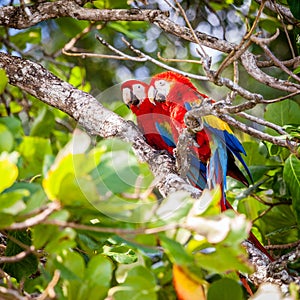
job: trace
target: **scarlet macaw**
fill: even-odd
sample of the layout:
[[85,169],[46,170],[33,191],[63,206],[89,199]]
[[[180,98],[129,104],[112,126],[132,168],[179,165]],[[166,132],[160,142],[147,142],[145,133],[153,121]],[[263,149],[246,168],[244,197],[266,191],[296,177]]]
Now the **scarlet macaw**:
[[[199,166],[206,165],[206,178],[211,188],[220,185],[223,193],[221,201],[221,210],[232,209],[231,205],[227,200],[225,195],[226,179],[226,174],[240,181],[247,186],[249,185],[248,181],[244,175],[235,163],[235,157],[241,162],[252,182],[252,177],[248,168],[241,155],[246,154],[242,145],[234,135],[228,124],[217,117],[212,115],[207,116],[203,116],[200,122],[203,127],[203,129],[195,133],[194,138],[198,146],[192,149],[198,159]],[[148,89],[148,100],[156,106],[156,110],[162,111],[170,116],[173,132],[169,132],[176,144],[178,141],[178,137],[182,131],[186,126],[184,121],[185,113],[195,107],[199,107],[205,101],[214,101],[198,91],[188,78],[174,72],[169,71],[155,75],[150,82]],[[254,245],[264,253],[273,261],[273,259],[252,233],[250,232],[249,239]],[[198,186],[197,177],[190,174],[189,178],[193,184],[204,190],[204,186]],[[191,167],[190,172],[194,173],[196,168]],[[193,154],[194,161],[196,160]]]
[[[207,165],[207,179],[210,187],[214,187],[218,184],[225,188],[226,184],[226,174],[240,181],[248,186],[248,181],[235,163],[234,155],[241,162],[250,178],[251,174],[241,155],[246,154],[244,149],[240,142],[234,135],[227,123],[217,117],[212,115],[203,116],[199,123],[204,128],[194,134],[195,141],[198,145],[196,152],[198,158],[203,164]],[[149,86],[148,93],[149,100],[162,111],[170,116],[170,119],[173,124],[173,132],[169,134],[172,135],[175,143],[178,142],[177,138],[186,126],[184,119],[186,112],[190,110],[194,107],[200,107],[203,101],[212,101],[205,95],[198,91],[188,78],[174,72],[168,71],[154,76],[151,81]],[[225,208],[223,202],[222,207]]]
[[[148,90],[148,85],[142,81],[134,80],[128,80],[121,85],[121,90],[124,103],[126,104],[137,117],[137,123],[139,128],[142,132],[148,144],[158,150],[166,150],[170,155],[174,155],[173,150],[175,149],[178,138],[177,131],[175,130],[168,114],[158,106],[150,102],[147,96]],[[192,153],[190,153],[189,160],[191,165],[187,177],[194,185],[202,190],[206,187],[206,166]]]

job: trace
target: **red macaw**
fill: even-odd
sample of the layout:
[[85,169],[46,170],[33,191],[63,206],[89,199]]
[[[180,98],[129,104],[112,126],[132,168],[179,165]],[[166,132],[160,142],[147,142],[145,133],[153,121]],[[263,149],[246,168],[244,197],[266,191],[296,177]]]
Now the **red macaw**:
[[[203,116],[201,121],[203,129],[195,133],[194,138],[198,146],[195,151],[199,160],[204,164],[208,166],[207,180],[210,188],[218,184],[225,187],[226,183],[226,174],[240,181],[248,186],[248,181],[244,175],[235,164],[234,156],[238,158],[243,165],[250,178],[251,174],[240,153],[245,154],[245,151],[238,139],[234,135],[227,123],[213,115]],[[174,72],[169,71],[154,76],[150,83],[148,93],[149,100],[163,111],[170,116],[170,119],[174,126],[172,126],[173,130],[172,134],[174,138],[175,143],[177,143],[177,138],[186,126],[184,119],[186,112],[197,106],[199,107],[204,100],[211,101],[208,97],[198,91],[188,78]],[[174,127],[177,132],[174,133]]]
[[[251,180],[252,178],[249,170],[241,155],[246,154],[242,145],[234,135],[228,124],[217,117],[212,115],[207,116],[203,116],[200,122],[203,129],[195,133],[194,138],[198,146],[192,148],[193,152],[197,156],[199,166],[206,166],[206,177],[210,188],[220,185],[223,192],[223,196],[220,203],[222,211],[233,208],[225,197],[226,178],[226,174],[240,181],[247,186],[249,185],[248,180],[235,163],[235,157],[241,162]],[[175,145],[178,141],[178,137],[182,131],[186,126],[184,121],[185,113],[196,106],[200,107],[203,101],[213,101],[207,96],[198,91],[188,78],[174,72],[169,71],[155,75],[152,79],[148,88],[148,95],[149,101],[155,105],[157,110],[161,110],[168,114],[173,125],[171,127],[174,131],[170,133],[173,137]],[[250,233],[249,240],[272,260],[274,260],[251,232]],[[204,187],[198,185],[197,176],[192,175],[188,177],[194,184],[204,190]],[[194,167],[190,168],[190,172],[195,172],[196,163],[194,163]]]
[[[121,85],[121,90],[124,103],[126,104],[137,117],[137,123],[145,138],[148,144],[158,150],[166,150],[170,155],[174,155],[173,151],[176,147],[176,143],[178,139],[177,132],[174,127],[167,112],[163,110],[158,106],[150,102],[147,96],[148,90],[148,85],[142,81],[134,80],[128,80]],[[206,166],[192,153],[190,153],[189,158],[191,166],[187,176],[191,183],[202,190],[206,187]]]

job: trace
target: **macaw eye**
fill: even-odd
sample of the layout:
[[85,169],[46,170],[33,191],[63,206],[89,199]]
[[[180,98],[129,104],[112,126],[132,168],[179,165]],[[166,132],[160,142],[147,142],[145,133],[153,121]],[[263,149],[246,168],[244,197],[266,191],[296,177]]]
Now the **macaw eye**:
[[158,84],[156,85],[162,87],[166,85],[166,81],[162,80],[159,80],[159,82],[158,80],[156,84]]

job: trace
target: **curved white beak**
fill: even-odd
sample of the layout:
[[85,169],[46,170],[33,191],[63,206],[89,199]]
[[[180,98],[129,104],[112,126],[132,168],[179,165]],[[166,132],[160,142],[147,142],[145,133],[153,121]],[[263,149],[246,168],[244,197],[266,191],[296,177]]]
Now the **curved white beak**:
[[151,85],[148,90],[148,98],[151,103],[155,105],[156,105],[155,100],[157,92],[156,88],[155,87]]

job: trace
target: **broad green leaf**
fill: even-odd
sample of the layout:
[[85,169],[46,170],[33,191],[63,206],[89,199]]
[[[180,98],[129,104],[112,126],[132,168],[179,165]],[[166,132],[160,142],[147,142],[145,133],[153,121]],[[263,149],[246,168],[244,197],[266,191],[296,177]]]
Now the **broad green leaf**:
[[283,126],[289,124],[299,124],[300,120],[300,109],[299,104],[293,101],[289,100],[284,100],[286,101],[283,101],[271,104],[268,105],[264,116],[266,120],[274,123],[278,125]]
[[128,1],[124,0],[96,0],[98,1],[93,1],[93,5],[97,8],[99,9],[108,8],[110,9],[115,8],[128,8]]
[[113,268],[113,264],[109,259],[102,255],[98,255],[91,258],[85,271],[84,281],[79,292],[78,299],[90,299],[101,300],[106,298],[110,285],[112,277]]
[[137,300],[141,299],[146,300],[157,300],[156,287],[156,281],[154,275],[146,268],[142,266],[138,266],[131,269],[128,273],[124,283],[120,284],[113,295],[114,300]]
[[4,69],[0,68],[0,96],[3,93],[8,82],[8,79],[6,73]]
[[19,171],[18,170],[17,166],[8,160],[0,160],[0,172],[1,176],[0,185],[0,193],[6,189],[13,185],[18,176]]
[[208,300],[215,300],[219,299],[226,300],[242,300],[244,299],[243,295],[243,291],[240,285],[235,281],[231,279],[227,278],[223,278],[221,279],[216,281],[211,284],[208,290],[207,299]]
[[9,214],[3,213],[0,212],[0,228],[5,228],[5,227],[10,225],[14,222],[14,218],[13,216]]
[[21,155],[20,175],[18,176],[21,178],[25,178],[42,174],[42,168],[45,155],[52,153],[51,147],[50,140],[38,137],[25,136],[23,140],[19,146],[18,149]]
[[165,236],[166,235],[161,234],[160,236],[160,240],[163,247],[173,263],[175,263],[179,265],[193,265],[194,263],[193,257],[191,256],[187,253],[182,245],[176,241]]
[[[126,36],[131,39],[137,40],[141,40],[144,39],[144,35],[141,32],[137,31],[133,31],[126,21],[121,21],[123,22],[112,22],[108,24],[108,28],[109,27],[124,34]],[[142,23],[141,21],[140,23]]]
[[70,251],[65,251],[61,256],[64,267],[70,270],[77,278],[84,279],[85,277],[85,263],[83,258],[79,253]]
[[93,159],[92,155],[78,154],[74,155],[70,154],[64,157],[51,168],[43,181],[43,186],[48,197],[51,201],[57,199],[61,201],[66,205],[71,205],[75,206],[82,205],[89,205],[87,201],[94,202],[99,199],[98,198],[97,190],[92,177],[87,174],[94,166],[95,162]]
[[[7,273],[13,277],[15,277],[18,281],[24,278],[24,279],[33,274],[37,271],[38,261],[37,257],[33,254],[30,254],[20,261],[10,264],[4,264],[3,270]],[[30,235],[28,231],[16,231],[14,232],[9,232],[9,235],[13,237],[22,243],[26,245],[31,245]],[[5,256],[13,256],[25,250],[17,244],[12,241],[13,240],[8,239],[7,245],[5,251]]]
[[76,243],[75,242],[76,234],[75,230],[74,230],[70,228],[66,228],[62,230],[60,230],[57,228],[55,236],[53,236],[51,240],[47,244],[45,248],[48,253],[60,253],[67,249],[75,247]]
[[0,153],[4,151],[10,152],[13,148],[14,144],[14,138],[11,132],[5,125],[0,123]]
[[30,194],[28,190],[14,190],[14,191],[1,194],[0,197],[0,211],[3,213],[8,213],[14,215],[18,214],[18,213],[26,208],[26,206],[24,202],[23,203],[23,198],[30,195],[28,194]]
[[290,7],[290,9],[293,15],[296,19],[300,19],[300,2],[297,0],[287,0],[288,3]]
[[259,166],[263,165],[264,166],[268,161],[266,157],[262,154],[260,152],[260,146],[257,142],[253,141],[243,142],[243,146],[247,154],[244,158],[245,161],[248,166],[258,165]]
[[88,92],[90,91],[91,87],[90,83],[88,82],[86,82],[86,74],[85,69],[78,66],[75,66],[71,71],[69,82],[71,84],[75,87],[83,91]]
[[[69,38],[72,38],[77,34],[83,31],[84,29],[85,28],[91,24],[89,22],[84,20],[79,20],[81,21],[71,18],[62,18],[64,19],[59,18],[55,20],[55,23],[59,26],[59,30],[57,31],[60,31],[66,36]],[[63,34],[59,37],[63,38]],[[66,41],[64,38],[63,42],[65,43]]]
[[0,124],[2,124],[6,126],[10,131],[13,134],[14,138],[19,138],[24,134],[21,121],[17,118],[12,116],[8,117],[1,117],[0,120]]
[[216,244],[215,249],[211,249],[210,253],[195,253],[195,260],[198,266],[212,272],[221,273],[231,271],[239,271],[247,273],[251,273],[252,271],[250,266],[247,262],[247,254],[245,249],[241,246],[233,248],[234,247],[229,247],[225,244]]
[[37,117],[35,118],[30,131],[30,135],[33,136],[45,137],[49,137],[54,127],[55,123],[55,118],[53,113],[48,109],[44,107],[43,107],[41,111],[39,112]]
[[38,224],[32,228],[32,235],[33,245],[34,245],[36,249],[40,249],[40,248],[45,246],[47,242],[55,238],[56,234],[58,233],[58,229],[55,227],[50,225]]
[[27,43],[32,44],[39,44],[41,40],[41,28],[39,27],[35,27],[26,30],[22,30],[21,32],[14,35],[10,37],[10,41],[16,45],[16,46],[22,50],[26,48],[26,45]]
[[119,245],[117,246],[111,246],[113,247],[108,246],[104,246],[103,251],[104,254],[108,256],[113,258],[116,262],[123,264],[130,264],[137,261],[137,256],[135,252],[130,248],[124,245]]
[[284,179],[288,187],[292,197],[292,204],[297,216],[298,224],[300,221],[300,161],[295,155],[291,155],[286,161],[284,167],[283,173]]

